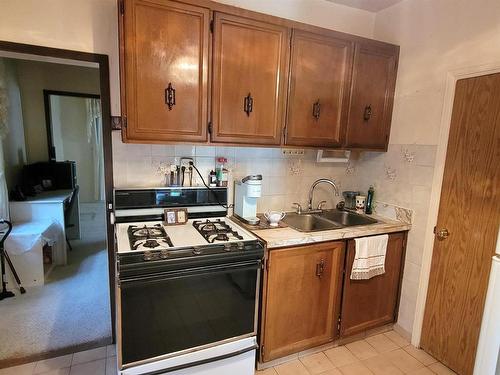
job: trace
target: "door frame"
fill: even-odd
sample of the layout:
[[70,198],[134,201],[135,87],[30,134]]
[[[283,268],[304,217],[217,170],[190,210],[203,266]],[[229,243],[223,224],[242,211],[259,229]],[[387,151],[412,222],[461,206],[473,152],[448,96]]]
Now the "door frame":
[[445,86],[444,101],[440,125],[440,132],[437,145],[437,150],[433,178],[428,216],[420,276],[416,307],[415,317],[411,342],[413,345],[419,347],[421,339],[427,295],[429,281],[432,261],[435,236],[433,230],[438,218],[441,194],[445,168],[446,156],[452,116],[456,85],[457,81],[463,79],[478,77],[491,74],[500,73],[500,61],[491,63],[465,67],[454,69],[447,72]]
[[27,44],[18,43],[0,40],[0,51],[10,52],[35,56],[94,63],[98,64],[100,83],[100,92],[102,119],[103,152],[104,156],[104,174],[106,214],[107,234],[108,268],[112,338],[113,344],[116,340],[115,323],[115,263],[114,240],[114,228],[110,220],[110,214],[113,210],[113,175],[112,142],[111,103],[109,61],[108,55],[85,52]]
[[[100,99],[100,95],[84,93],[63,91],[51,90],[44,89],[43,91],[46,126],[48,145],[48,151],[49,161],[56,161],[55,151],[53,155],[52,151],[55,148],[54,143],[52,125],[52,120],[50,99],[50,95],[57,95],[61,96],[74,97],[96,99]],[[101,120],[102,122],[102,115]]]

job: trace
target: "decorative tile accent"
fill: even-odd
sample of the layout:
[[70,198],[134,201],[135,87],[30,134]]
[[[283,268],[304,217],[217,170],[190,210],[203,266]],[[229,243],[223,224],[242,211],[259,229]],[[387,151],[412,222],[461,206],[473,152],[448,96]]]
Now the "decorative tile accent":
[[413,210],[395,205],[389,203],[376,201],[374,204],[374,212],[378,215],[407,224],[411,225],[413,222]]
[[396,180],[397,176],[397,170],[388,166],[385,166],[385,168],[386,178],[392,181]]

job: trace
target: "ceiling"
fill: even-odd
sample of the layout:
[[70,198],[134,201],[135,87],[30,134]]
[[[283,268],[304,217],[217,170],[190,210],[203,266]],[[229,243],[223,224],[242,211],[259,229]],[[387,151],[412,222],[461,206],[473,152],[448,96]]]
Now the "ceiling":
[[327,0],[335,3],[345,5],[349,7],[361,9],[366,10],[372,12],[377,12],[398,3],[403,0]]

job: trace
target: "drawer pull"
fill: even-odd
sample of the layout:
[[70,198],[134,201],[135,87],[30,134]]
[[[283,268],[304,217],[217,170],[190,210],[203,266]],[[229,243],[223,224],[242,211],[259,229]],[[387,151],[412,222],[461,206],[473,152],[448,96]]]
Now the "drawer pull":
[[176,98],[175,93],[176,95],[176,90],[173,88],[172,83],[169,83],[167,88],[165,90],[165,104],[168,106],[169,110],[172,110],[173,106],[177,105],[176,104]]
[[325,260],[323,259],[322,258],[318,264],[317,262],[316,269],[316,276],[320,278],[323,276],[325,265]]

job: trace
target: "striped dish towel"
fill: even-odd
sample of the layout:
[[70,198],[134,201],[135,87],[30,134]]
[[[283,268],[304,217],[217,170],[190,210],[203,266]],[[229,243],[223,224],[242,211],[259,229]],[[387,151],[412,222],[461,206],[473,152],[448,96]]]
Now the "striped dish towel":
[[368,237],[358,238],[355,239],[355,257],[350,278],[354,280],[366,280],[378,275],[385,274],[385,261],[388,239],[388,234]]

